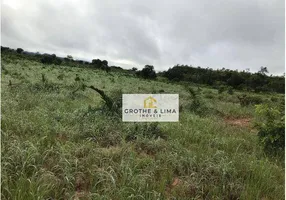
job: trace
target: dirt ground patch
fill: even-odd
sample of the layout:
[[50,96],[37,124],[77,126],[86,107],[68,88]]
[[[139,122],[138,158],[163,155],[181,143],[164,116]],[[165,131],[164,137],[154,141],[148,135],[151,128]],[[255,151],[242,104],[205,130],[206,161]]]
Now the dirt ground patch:
[[226,118],[224,121],[228,124],[235,126],[246,127],[251,127],[251,118],[235,118],[237,119],[233,118]]

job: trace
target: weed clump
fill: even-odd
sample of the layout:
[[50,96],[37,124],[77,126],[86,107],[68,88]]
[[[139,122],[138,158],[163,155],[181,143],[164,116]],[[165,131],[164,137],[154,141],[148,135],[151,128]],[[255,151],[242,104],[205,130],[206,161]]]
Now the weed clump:
[[41,77],[41,82],[39,83],[32,84],[30,87],[30,91],[33,92],[41,92],[39,91],[46,92],[55,92],[59,93],[60,89],[59,85],[55,83],[50,82],[46,77],[45,74],[42,74]]
[[108,147],[115,146],[120,144],[122,140],[122,136],[121,127],[120,123],[117,123],[109,124],[106,119],[102,120],[97,116],[90,113],[87,115],[85,114],[79,118],[80,124],[81,122],[80,129],[80,133],[73,136],[76,141],[85,140],[96,143],[100,146],[103,147]]
[[155,155],[156,153],[164,151],[167,147],[166,146],[166,141],[160,138],[161,139],[154,140],[150,140],[147,138],[143,138],[145,139],[139,140],[137,141],[135,145],[135,150],[140,153],[143,152],[149,155]]
[[248,96],[244,94],[245,95],[239,96],[236,97],[240,100],[239,101],[241,106],[246,106],[250,105],[261,104],[263,101],[260,97],[256,96]]
[[43,74],[41,75],[42,79],[42,83],[46,83],[47,81],[47,80],[45,76],[45,74]]
[[5,75],[10,73],[9,72],[3,65],[2,67],[2,71],[4,75],[5,73]]
[[233,95],[234,93],[233,88],[231,87],[229,87],[227,91],[228,94]]
[[[75,89],[72,91],[72,95],[76,94],[75,93],[81,90],[81,91],[85,91],[86,87],[87,87],[83,81],[85,80],[83,79],[81,79],[78,75],[77,73],[76,76],[74,85]],[[71,96],[73,97],[75,96]]]
[[225,90],[225,87],[224,86],[220,86],[218,89],[218,94],[222,94]]
[[142,124],[140,123],[136,123],[131,130],[129,130],[127,135],[125,138],[126,141],[132,141],[137,139],[140,138],[159,139],[157,138],[167,139],[167,135],[163,132],[159,126],[158,122],[153,122],[155,123],[146,123]]
[[108,115],[116,116],[120,116],[122,107],[122,91],[120,90],[113,91],[110,96],[106,95],[104,91],[94,87],[95,86],[89,86],[89,88],[97,92],[101,97],[103,101],[103,105],[101,109],[103,111]]
[[260,143],[263,145],[265,151],[270,154],[280,154],[282,155],[285,149],[285,120],[284,105],[281,106],[281,108],[277,107],[272,107],[267,104],[256,105],[256,113],[259,119],[256,125],[259,131],[258,134]]
[[215,97],[212,93],[208,93],[204,95],[204,97],[210,99],[214,99]]
[[61,74],[57,76],[58,80],[63,80],[64,76],[65,75],[61,73]]
[[201,97],[198,93],[198,92],[191,88],[189,88],[188,91],[191,96],[192,99],[190,104],[189,105],[189,109],[196,114],[201,115],[205,115],[208,110],[208,109],[205,104],[205,103]]

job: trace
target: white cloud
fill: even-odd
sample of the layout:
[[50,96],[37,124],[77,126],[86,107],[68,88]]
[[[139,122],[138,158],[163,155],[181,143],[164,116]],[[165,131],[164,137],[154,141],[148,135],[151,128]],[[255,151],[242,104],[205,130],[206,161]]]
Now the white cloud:
[[284,70],[284,9],[285,5],[284,1],[278,0],[269,1],[263,0],[232,0],[226,1],[220,0],[216,1],[202,0],[174,0],[166,1],[160,0],[156,1],[146,0],[107,0],[103,1],[97,0],[66,0],[60,1],[52,0],[48,1],[28,0],[4,0],[2,7],[2,45],[13,47],[22,47],[29,50],[52,52],[60,55],[71,54],[75,57],[89,59],[98,58],[107,60],[112,64],[130,68],[134,67],[141,68],[146,64],[153,64],[156,70],[165,70],[176,64],[190,64],[197,66],[216,68],[244,69],[249,68],[253,71],[257,71],[262,66],[267,66],[270,72],[274,74],[282,74]]

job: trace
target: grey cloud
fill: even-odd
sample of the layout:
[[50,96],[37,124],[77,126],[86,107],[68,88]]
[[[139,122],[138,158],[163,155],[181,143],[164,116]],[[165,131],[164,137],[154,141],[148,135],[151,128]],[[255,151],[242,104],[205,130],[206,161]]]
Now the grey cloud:
[[[4,1],[2,8],[2,45],[43,51],[66,55],[71,54],[79,58],[91,59],[96,58],[107,59],[110,63],[124,67],[136,67],[141,68],[146,64],[153,64],[156,70],[165,70],[176,64],[191,64],[195,66],[218,68],[222,67],[242,70],[248,68],[256,72],[260,66],[267,66],[272,74],[280,74],[284,72],[284,23],[284,1],[278,0],[269,1],[263,0],[220,0],[216,1],[202,0],[151,1],[131,0],[122,1],[116,0],[95,1],[89,0],[56,1],[16,0]],[[16,7],[10,2],[15,2]]]

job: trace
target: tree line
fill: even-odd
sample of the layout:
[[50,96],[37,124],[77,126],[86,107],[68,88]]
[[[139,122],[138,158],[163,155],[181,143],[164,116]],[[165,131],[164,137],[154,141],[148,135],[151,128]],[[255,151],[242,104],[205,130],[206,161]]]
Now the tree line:
[[248,90],[252,90],[256,92],[272,92],[285,93],[285,76],[268,76],[268,71],[267,67],[261,67],[259,71],[255,73],[251,73],[247,71],[241,71],[225,69],[220,69],[214,70],[210,68],[204,68],[196,67],[185,65],[177,65],[163,72],[162,71],[162,75],[172,81],[184,81],[213,86],[217,86],[218,85],[223,86],[227,86],[231,87],[235,89]]
[[59,65],[66,65],[99,69],[106,71],[107,73],[111,71],[120,71],[132,74],[145,79],[156,79],[157,76],[164,77],[168,80],[174,82],[188,82],[207,85],[217,87],[228,87],[240,90],[245,90],[257,92],[270,92],[285,93],[285,76],[272,76],[266,75],[269,73],[267,67],[261,67],[259,71],[255,73],[251,73],[248,71],[229,70],[224,68],[216,70],[209,68],[194,67],[190,65],[176,65],[166,71],[156,73],[153,65],[146,65],[141,71],[134,67],[132,69],[126,70],[118,66],[109,66],[107,60],[94,59],[90,62],[82,60],[74,60],[71,55],[67,55],[65,58],[59,57],[54,54],[43,54],[24,51],[22,48],[12,49],[8,47],[1,47],[1,53],[9,53],[15,56],[22,57],[37,61],[48,65],[52,64]]

